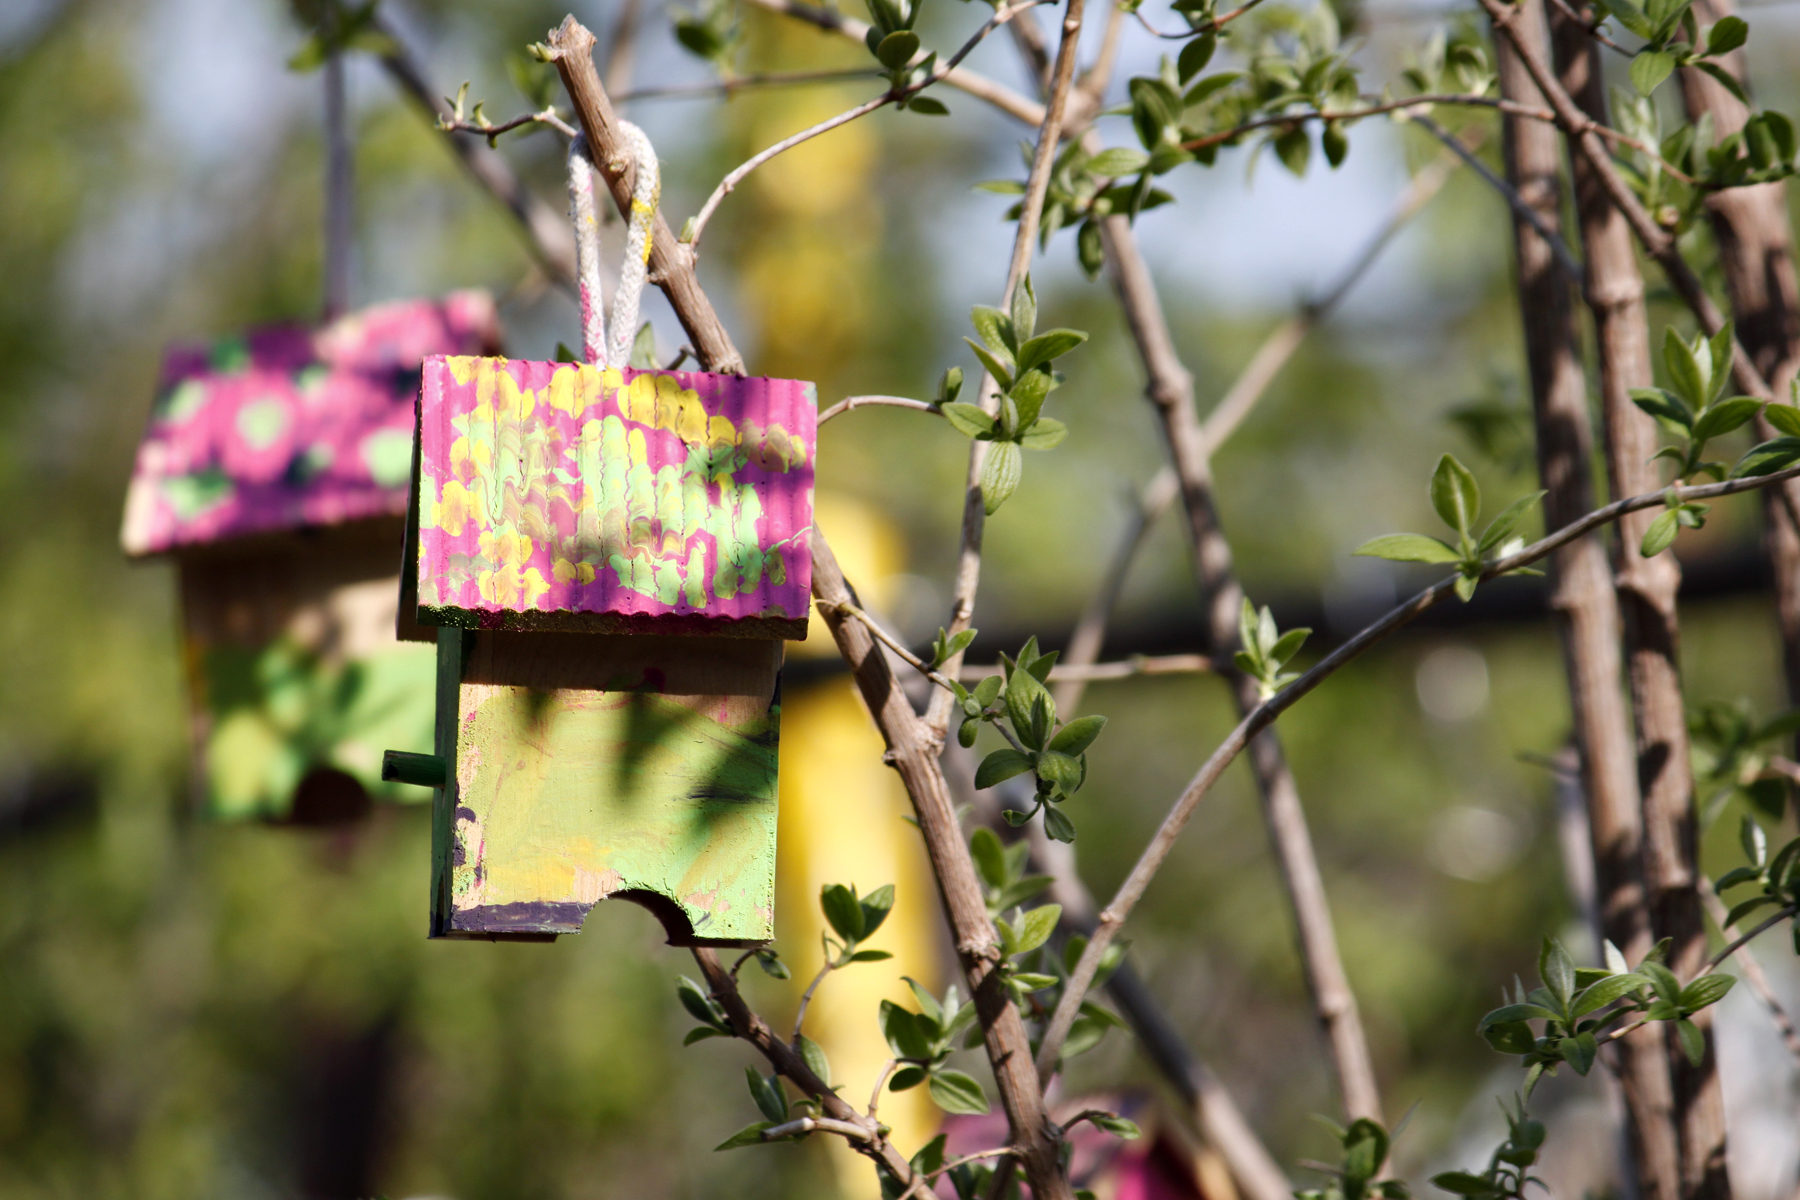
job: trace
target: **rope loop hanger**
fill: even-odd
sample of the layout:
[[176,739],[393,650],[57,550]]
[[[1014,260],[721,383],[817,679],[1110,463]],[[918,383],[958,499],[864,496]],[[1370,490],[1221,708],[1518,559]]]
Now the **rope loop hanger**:
[[595,184],[597,172],[585,133],[579,133],[570,143],[568,158],[571,216],[575,233],[584,361],[597,366],[626,367],[638,323],[640,299],[646,280],[654,219],[660,198],[660,174],[657,156],[647,135],[633,123],[620,121],[617,125],[634,161],[636,170],[626,244],[610,320],[611,338],[604,310],[600,266],[599,220]]

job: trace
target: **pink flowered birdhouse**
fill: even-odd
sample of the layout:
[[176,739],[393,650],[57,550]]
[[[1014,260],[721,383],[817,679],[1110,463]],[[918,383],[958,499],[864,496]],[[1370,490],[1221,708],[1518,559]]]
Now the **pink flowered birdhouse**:
[[421,394],[414,541],[404,603],[438,632],[438,745],[433,757],[394,755],[393,775],[438,787],[432,930],[438,936],[539,937],[577,931],[595,902],[616,894],[652,908],[677,944],[756,945],[772,935],[781,640],[804,638],[809,607],[815,389],[796,381],[449,356],[426,361]]
[[431,746],[433,655],[395,638],[395,603],[412,469],[414,412],[422,361],[431,354],[493,352],[500,340],[494,303],[483,292],[461,292],[442,300],[387,304],[349,315],[322,328],[287,326],[169,351],[128,491],[121,543],[131,556],[171,555],[178,563],[194,736],[196,790],[211,815],[318,821],[354,814],[373,797],[399,800],[417,794],[380,779],[380,751],[388,745]]

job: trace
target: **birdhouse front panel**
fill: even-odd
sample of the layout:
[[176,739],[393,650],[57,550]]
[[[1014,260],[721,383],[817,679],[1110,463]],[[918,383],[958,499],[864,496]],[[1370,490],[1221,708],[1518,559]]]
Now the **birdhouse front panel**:
[[817,397],[811,383],[698,373],[602,369],[590,365],[447,357],[428,360],[422,384],[417,605],[424,623],[482,628],[715,633],[803,639],[810,599],[810,528]]
[[781,642],[767,639],[485,631],[471,635],[459,690],[454,768],[454,820],[434,927],[451,937],[577,933],[593,904],[610,896],[636,900],[660,917],[673,944],[754,944],[772,938]]
[[214,816],[330,821],[365,808],[369,799],[411,800],[418,792],[380,779],[381,750],[389,746],[432,746],[431,652],[395,639],[396,595],[412,466],[414,415],[421,365],[427,353],[492,351],[500,340],[494,304],[484,292],[463,292],[439,301],[387,303],[321,327],[282,326],[169,352],[128,492],[121,542],[131,556],[169,553],[178,560],[195,753],[194,780],[203,810]]

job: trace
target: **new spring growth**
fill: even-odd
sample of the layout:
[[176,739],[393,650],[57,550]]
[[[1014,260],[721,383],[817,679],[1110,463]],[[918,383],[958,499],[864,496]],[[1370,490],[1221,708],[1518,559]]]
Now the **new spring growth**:
[[[1353,553],[1396,561],[1455,565],[1458,575],[1454,590],[1464,602],[1471,598],[1488,563],[1513,553],[1524,545],[1524,537],[1514,534],[1524,517],[1545,493],[1540,491],[1513,502],[1478,535],[1473,531],[1481,510],[1480,488],[1472,474],[1450,454],[1443,455],[1431,479],[1430,498],[1436,513],[1458,535],[1455,545],[1427,535],[1407,533],[1387,535],[1369,540]],[[1530,568],[1519,568],[1509,574],[1542,574]]]

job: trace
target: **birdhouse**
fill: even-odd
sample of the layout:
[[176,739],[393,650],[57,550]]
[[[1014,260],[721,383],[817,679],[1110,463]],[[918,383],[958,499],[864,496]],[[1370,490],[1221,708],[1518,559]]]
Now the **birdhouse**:
[[389,754],[391,776],[436,786],[431,935],[535,939],[578,931],[592,905],[607,896],[637,900],[661,919],[673,945],[754,945],[772,938],[782,640],[804,638],[809,607],[815,391],[807,382],[470,357],[427,359],[421,394],[415,498],[402,606],[437,628],[437,747],[434,756]]
[[428,649],[395,639],[395,607],[413,455],[414,409],[422,362],[427,354],[493,352],[499,343],[495,307],[486,293],[464,291],[439,302],[403,302],[367,309],[320,328],[282,327],[169,352],[129,487],[121,540],[128,556],[168,555],[177,561],[195,760],[193,776],[203,811],[217,817],[322,822],[356,815],[374,798],[403,801],[418,793],[381,779],[380,752],[386,746],[431,747],[434,712],[428,698],[435,659]]

